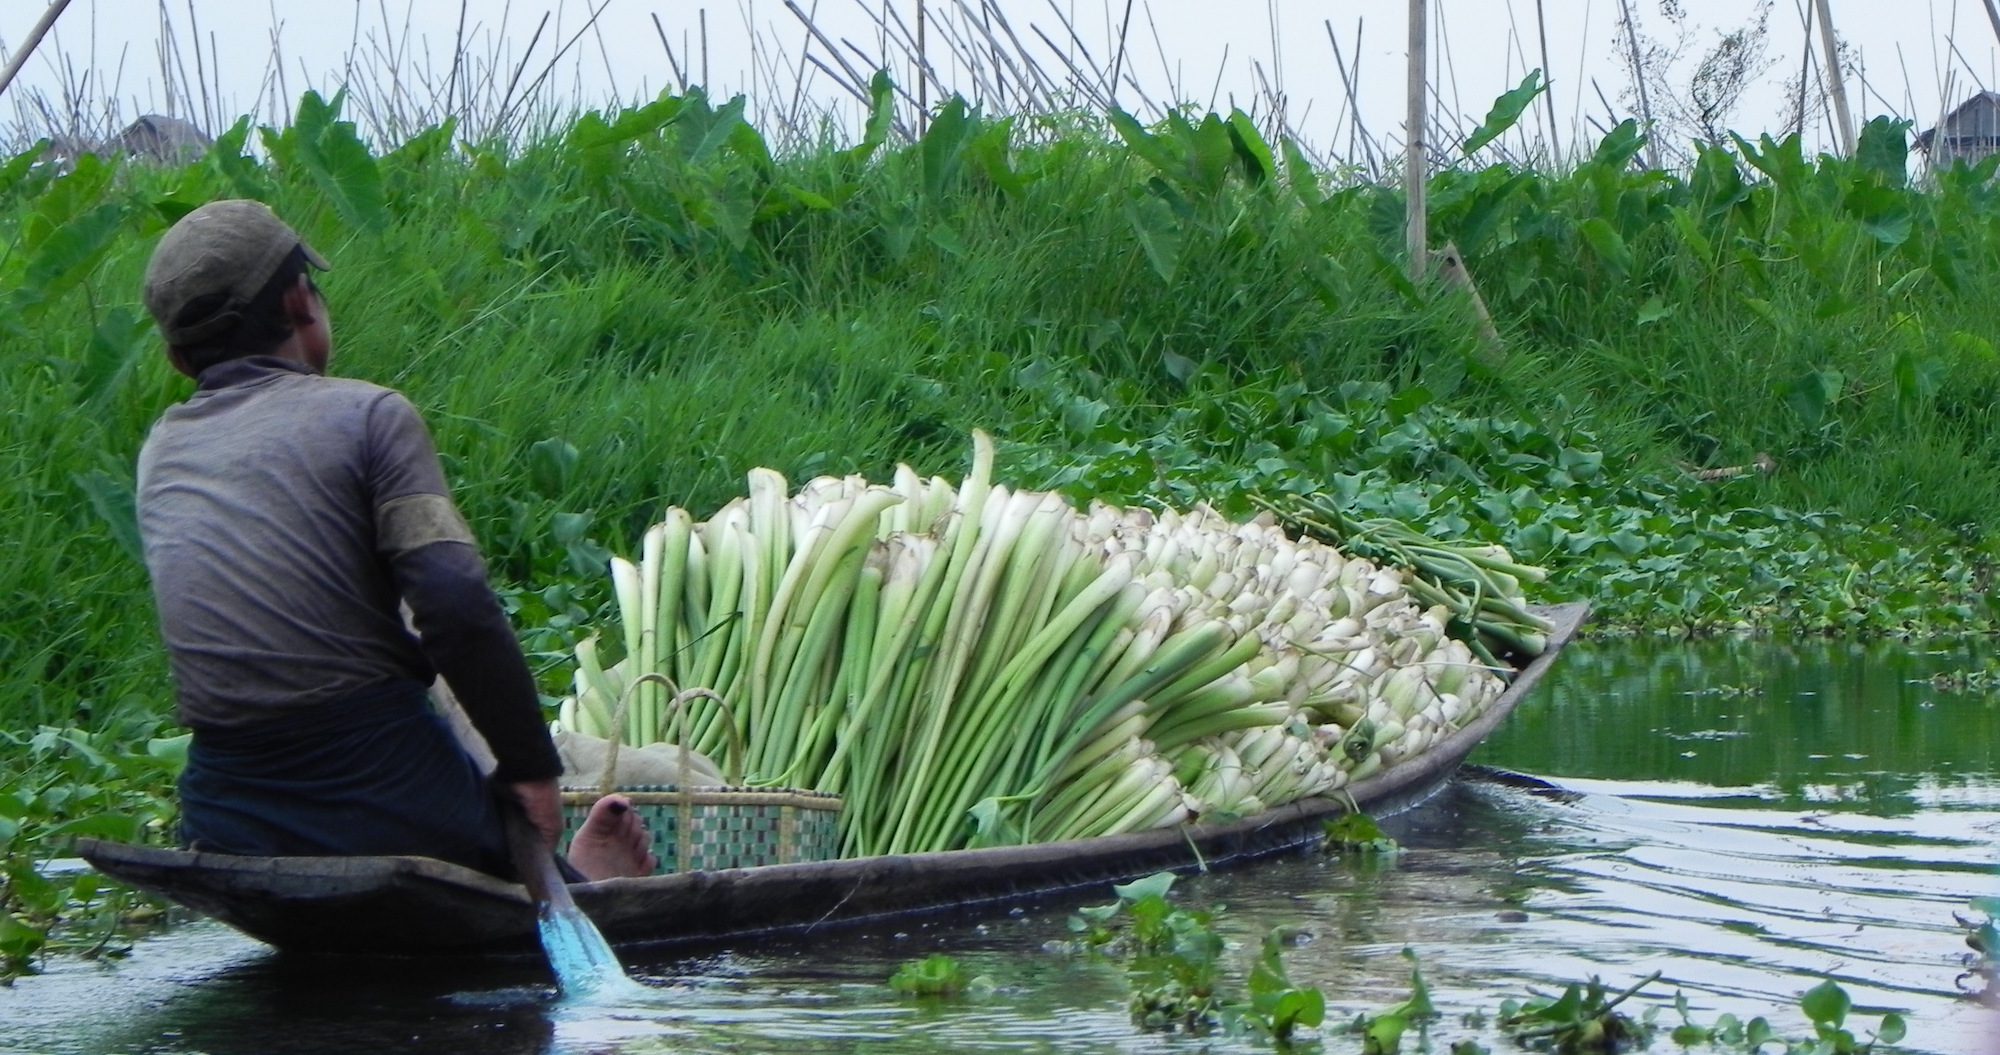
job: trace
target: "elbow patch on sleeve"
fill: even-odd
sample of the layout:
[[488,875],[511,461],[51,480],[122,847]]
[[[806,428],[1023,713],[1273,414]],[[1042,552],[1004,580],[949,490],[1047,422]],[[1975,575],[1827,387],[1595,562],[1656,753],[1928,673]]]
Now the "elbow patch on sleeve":
[[390,500],[379,507],[376,517],[377,550],[387,557],[393,558],[434,543],[443,542],[476,543],[469,527],[448,496],[436,494],[413,494]]

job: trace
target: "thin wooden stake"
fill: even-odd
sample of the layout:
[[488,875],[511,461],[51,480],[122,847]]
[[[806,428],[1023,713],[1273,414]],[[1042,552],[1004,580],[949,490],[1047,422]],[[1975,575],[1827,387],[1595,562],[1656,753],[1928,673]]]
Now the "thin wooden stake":
[[928,87],[926,51],[926,9],[924,0],[917,0],[916,11],[916,30],[918,97],[918,133],[920,137],[926,133],[928,122]]
[[1628,0],[1619,0],[1625,23],[1634,84],[1645,133],[1645,145],[1648,167],[1656,170],[1660,168],[1657,138],[1641,63],[1642,59],[1637,39],[1637,24]]
[[1549,122],[1550,158],[1551,167],[1558,166],[1561,156],[1553,89],[1553,69],[1550,59],[1543,0],[1536,0],[1536,10],[1540,48],[1544,77],[1544,102]]
[[27,35],[23,44],[8,63],[4,70],[0,70],[0,95],[4,92],[71,0],[54,0],[46,9]]
[[1482,358],[1489,367],[1497,369],[1504,361],[1506,349],[1496,325],[1456,244],[1448,241],[1435,255],[1440,278],[1447,286],[1459,290],[1468,298],[1482,340]]
[[1429,263],[1426,200],[1426,144],[1427,32],[1428,0],[1409,0],[1408,106],[1406,120],[1406,150],[1405,183],[1407,198],[1407,246],[1409,275],[1411,282],[1421,284],[1427,276]]
[[1838,53],[1838,45],[1831,18],[1829,0],[1815,0],[1818,16],[1824,53],[1824,63],[1829,91],[1834,104],[1837,122],[1844,153],[1851,156],[1855,149],[1855,131],[1851,116]]
[[1984,0],[1984,8],[1997,38],[2000,38],[2000,3],[1996,3],[1996,0]]

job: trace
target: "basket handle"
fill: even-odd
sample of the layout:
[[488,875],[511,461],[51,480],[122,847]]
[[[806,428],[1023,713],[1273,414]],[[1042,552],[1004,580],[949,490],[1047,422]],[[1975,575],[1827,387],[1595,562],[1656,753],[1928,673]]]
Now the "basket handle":
[[722,711],[730,749],[724,760],[724,780],[730,784],[741,784],[744,747],[729,704],[721,695],[708,688],[696,687],[682,690],[667,676],[658,672],[647,672],[634,679],[619,696],[614,709],[612,727],[613,736],[609,737],[605,765],[598,782],[600,795],[608,795],[616,790],[616,764],[621,744],[625,717],[631,700],[641,685],[655,683],[663,686],[673,694],[669,702],[674,727],[673,733],[679,752],[679,765],[683,778],[676,783],[684,789],[688,784],[684,777],[691,760],[687,737],[687,702],[693,699],[705,698],[714,702]]
[[721,709],[723,722],[729,737],[723,777],[728,784],[741,784],[744,747],[730,707],[721,695],[708,688],[697,687],[681,690],[666,676],[658,672],[647,672],[634,679],[621,693],[616,703],[604,770],[599,781],[599,796],[611,795],[616,789],[616,763],[629,702],[640,686],[649,683],[661,684],[674,694],[669,702],[679,757],[679,772],[676,786],[677,837],[676,842],[677,871],[684,873],[690,870],[693,793],[687,774],[691,760],[687,734],[687,704],[691,699],[707,698]]

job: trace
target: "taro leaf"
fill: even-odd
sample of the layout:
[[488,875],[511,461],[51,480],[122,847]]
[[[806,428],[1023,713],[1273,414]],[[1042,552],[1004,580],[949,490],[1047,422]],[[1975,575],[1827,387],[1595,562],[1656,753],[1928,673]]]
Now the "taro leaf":
[[928,199],[938,202],[952,186],[963,164],[968,141],[978,126],[961,97],[953,96],[934,116],[919,145],[922,162],[924,190]]
[[2000,922],[2000,897],[1979,897],[1971,899],[1969,907]]
[[1465,155],[1470,156],[1511,129],[1537,97],[1546,89],[1542,72],[1539,68],[1530,72],[1517,87],[1504,93],[1497,98],[1485,119],[1467,140],[1463,148]]
[[1162,350],[1162,364],[1169,376],[1183,385],[1189,385],[1200,371],[1201,365],[1192,359],[1168,350]]
[[1634,266],[1634,259],[1624,239],[1608,221],[1601,217],[1592,217],[1579,225],[1579,232],[1601,262],[1616,275],[1622,277],[1630,273]]
[[345,91],[337,92],[329,102],[310,89],[300,101],[293,128],[283,136],[292,140],[298,164],[326,196],[345,223],[364,230],[374,231],[387,227],[389,219],[381,174],[376,160],[359,137],[352,122],[337,120],[345,99]]
[[1885,1015],[1876,1034],[1876,1040],[1881,1043],[1888,1044],[1895,1044],[1901,1041],[1907,1034],[1907,1024],[1901,1015],[1891,1013]]
[[251,119],[245,116],[216,139],[205,158],[228,182],[238,196],[256,200],[266,200],[273,194],[269,177],[255,159],[244,154],[251,127]]
[[1229,129],[1217,115],[1210,113],[1198,126],[1188,129],[1184,122],[1176,120],[1174,124],[1177,131],[1184,129],[1189,149],[1189,170],[1195,185],[1213,194],[1220,191],[1226,181],[1230,164],[1236,154]]
[[1147,131],[1135,118],[1121,110],[1113,109],[1108,116],[1114,129],[1133,151],[1149,162],[1161,173],[1173,173],[1178,167],[1176,158],[1163,139]]
[[1009,196],[1018,196],[1025,192],[1030,179],[1013,167],[1010,158],[1010,147],[1012,140],[1013,119],[1009,117],[987,124],[966,144],[966,156],[983,176]]
[[530,484],[541,497],[552,500],[559,498],[567,491],[581,456],[576,447],[564,440],[552,437],[539,441],[531,446],[528,453],[528,465]]
[[27,266],[18,295],[23,306],[47,303],[66,291],[91,273],[116,243],[126,217],[127,207],[123,202],[109,202],[98,206],[78,219],[62,224],[40,244]]
[[84,493],[90,505],[104,523],[112,539],[124,553],[136,562],[144,563],[143,548],[138,531],[133,490],[131,481],[111,476],[100,468],[72,476],[73,481]]
[[0,195],[7,195],[22,181],[40,159],[48,144],[47,139],[37,142],[24,152],[16,155],[0,166]]
[[1239,109],[1233,109],[1227,123],[1232,145],[1248,182],[1260,186],[1277,175],[1277,165],[1270,146],[1256,128],[1251,118]]
[[1868,122],[1861,132],[1856,149],[1855,160],[1858,167],[1889,186],[1898,187],[1906,185],[1908,180],[1908,134],[1912,122],[1879,116]]
[[1325,201],[1318,175],[1311,162],[1292,138],[1285,137],[1281,139],[1281,150],[1284,157],[1287,180],[1294,195],[1300,203],[1308,207],[1320,206]]
[[745,124],[742,114],[745,107],[745,99],[740,95],[734,97],[721,108],[712,110],[707,108],[705,99],[696,98],[690,108],[701,115],[690,124],[703,130],[699,138],[682,144],[686,147],[686,159],[691,165],[703,162],[732,140],[738,128]]
[[1635,324],[1643,327],[1672,317],[1677,310],[1676,306],[1664,304],[1659,296],[1652,296],[1641,306]]
[[127,306],[119,304],[106,311],[104,319],[94,331],[78,370],[77,381],[83,402],[96,404],[108,400],[120,390],[138,364],[150,351],[151,322]]
[[1117,897],[1126,902],[1135,902],[1150,897],[1164,898],[1172,886],[1176,878],[1173,872],[1163,871],[1125,884],[1114,884],[1113,889]]
[[1588,165],[1606,167],[1614,170],[1624,168],[1644,147],[1647,137],[1641,133],[1635,120],[1627,119],[1614,128],[1600,143]]
[[885,68],[874,73],[870,83],[870,109],[862,141],[839,156],[849,164],[865,163],[886,142],[894,120],[894,86]]
[[1892,366],[1896,394],[1895,407],[1898,418],[1907,421],[1935,394],[1947,372],[1945,365],[1934,357],[1904,347],[1896,353]]
[[1837,1028],[1842,1024],[1851,1006],[1851,1000],[1842,988],[1829,979],[1805,993],[1800,1002],[1800,1007],[1815,1024]]
[[868,79],[868,126],[862,130],[862,141],[847,153],[859,162],[866,162],[888,139],[888,131],[896,119],[896,85],[888,76],[888,70],[876,70],[876,74]]
[[951,257],[962,258],[968,254],[969,250],[963,239],[953,227],[941,222],[931,224],[927,236],[927,240]]
[[1122,210],[1133,229],[1151,266],[1164,282],[1173,282],[1178,270],[1182,246],[1182,232],[1179,222],[1168,205],[1155,196],[1139,195],[1129,199]]
[[1865,231],[1877,241],[1886,246],[1900,246],[1911,237],[1914,219],[1909,192],[1858,182],[1846,195],[1843,205],[1846,212],[1860,223]]
[[1844,376],[1839,370],[1826,369],[1809,372],[1791,385],[1784,394],[1785,402],[1808,428],[1816,428],[1824,421],[1830,405],[1838,398],[1844,383]]
[[768,144],[761,132],[748,121],[739,119],[730,130],[727,145],[735,155],[747,161],[760,173],[768,177],[774,173],[776,165]]

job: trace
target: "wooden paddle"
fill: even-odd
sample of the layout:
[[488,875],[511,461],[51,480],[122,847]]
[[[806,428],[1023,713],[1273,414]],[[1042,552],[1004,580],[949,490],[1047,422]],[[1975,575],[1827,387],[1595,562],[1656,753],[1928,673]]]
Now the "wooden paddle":
[[628,996],[646,991],[627,976],[610,946],[587,916],[577,906],[551,852],[519,803],[506,796],[500,796],[500,807],[506,826],[510,852],[519,878],[536,905],[538,926],[544,949],[564,996],[571,999],[589,996]]

